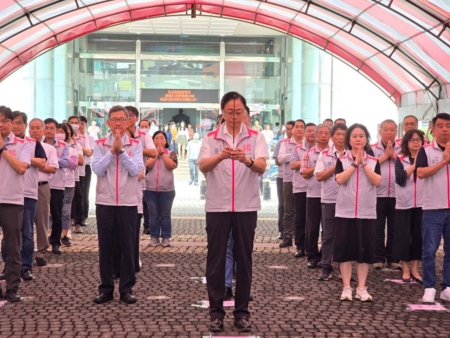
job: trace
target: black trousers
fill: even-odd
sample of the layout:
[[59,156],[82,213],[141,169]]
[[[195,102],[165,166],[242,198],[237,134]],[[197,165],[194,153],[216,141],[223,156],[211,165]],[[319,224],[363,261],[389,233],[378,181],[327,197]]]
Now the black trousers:
[[99,264],[101,283],[99,287],[99,293],[112,293],[114,290],[113,269],[114,251],[114,242],[115,236],[118,240],[117,245],[121,249],[120,261],[120,275],[119,290],[120,294],[131,293],[136,281],[135,274],[135,243],[137,216],[137,206],[109,206],[96,204],[96,211],[99,249]]
[[85,177],[80,176],[80,181],[75,183],[74,196],[72,202],[71,215],[71,219],[75,220],[74,221],[74,225],[76,224],[80,224],[80,226],[83,222],[84,208],[83,193],[84,187]]
[[236,278],[235,309],[233,313],[235,318],[250,317],[248,306],[252,280],[252,257],[253,245],[257,220],[257,211],[250,212],[206,212],[206,226],[208,249],[206,270],[207,288],[210,305],[210,315],[211,319],[219,318],[223,320],[225,313],[223,306],[224,294],[225,268],[227,245],[231,229],[232,229],[234,241],[233,250],[233,256],[236,261],[237,273]]
[[[114,237],[114,241],[113,264],[113,271],[114,275],[120,276],[121,272],[121,248],[119,244],[119,237],[118,239],[119,234],[117,232]],[[135,267],[135,273],[140,272],[139,262],[140,238],[141,234],[140,233],[140,225],[142,218],[143,214],[137,214],[136,230],[135,243],[134,257]]]
[[92,174],[91,167],[90,165],[86,165],[85,170],[85,175],[83,189],[83,221],[84,221],[88,218],[89,210],[89,206],[90,202],[89,199],[91,180]]
[[64,190],[51,189],[50,206],[50,213],[52,217],[52,227],[51,234],[49,240],[49,245],[61,245],[60,239],[61,241],[62,229],[62,211],[64,199]]
[[321,252],[319,252],[318,243],[319,236],[320,232],[320,225],[322,217],[321,198],[307,198],[306,207],[306,234],[305,249],[308,260],[308,262],[319,262],[321,259]]
[[[375,255],[374,259],[375,263],[394,262],[392,255],[394,233],[395,219],[395,209],[396,199],[389,197],[377,197],[377,219],[376,224],[375,247]],[[385,234],[386,224],[387,226],[387,237]]]
[[279,232],[283,232],[283,227],[284,207],[283,186],[283,178],[279,177],[277,177],[276,185],[277,187],[278,207],[278,230]]
[[[143,201],[142,199],[143,207],[143,218],[144,220],[143,225],[144,229],[149,229],[150,221],[149,212],[147,204],[145,200],[145,198],[143,195]],[[140,231],[140,228],[139,229]]]
[[393,258],[398,261],[409,262],[413,260],[422,260],[422,223],[423,213],[422,208],[413,208],[409,209],[403,210],[396,209],[396,222],[394,232],[393,254]]
[[306,192],[302,192],[300,193],[294,193],[295,209],[295,215],[294,219],[295,229],[295,243],[297,250],[305,250],[305,238],[306,216]]

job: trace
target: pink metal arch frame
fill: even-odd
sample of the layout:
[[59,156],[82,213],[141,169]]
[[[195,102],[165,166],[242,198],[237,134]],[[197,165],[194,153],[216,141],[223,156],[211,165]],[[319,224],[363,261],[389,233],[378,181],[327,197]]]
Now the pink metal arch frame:
[[206,15],[240,20],[272,28],[307,41],[343,60],[356,70],[367,76],[385,91],[399,105],[401,95],[416,91],[427,90],[438,99],[439,86],[450,84],[450,2],[446,0],[226,0],[112,0],[1,0],[0,5],[0,81],[17,69],[45,51],[82,36],[120,23],[172,15],[190,15],[194,9],[197,15]]

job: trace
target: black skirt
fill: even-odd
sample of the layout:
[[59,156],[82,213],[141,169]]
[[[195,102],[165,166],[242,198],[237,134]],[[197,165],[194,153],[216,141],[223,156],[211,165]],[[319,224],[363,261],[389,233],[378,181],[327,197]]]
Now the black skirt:
[[374,264],[374,258],[375,236],[376,223],[376,219],[341,218],[336,216],[335,231],[335,249],[333,259],[336,262],[343,262],[354,261],[361,263]]

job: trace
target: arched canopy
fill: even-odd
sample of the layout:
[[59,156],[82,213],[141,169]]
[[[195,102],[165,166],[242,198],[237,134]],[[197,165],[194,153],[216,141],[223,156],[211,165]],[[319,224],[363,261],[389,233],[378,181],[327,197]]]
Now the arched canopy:
[[373,80],[399,105],[402,94],[418,91],[427,90],[438,99],[439,85],[450,84],[450,1],[445,0],[236,0],[67,0],[0,0],[0,80],[44,51],[84,35],[116,24],[162,16],[177,15],[210,15],[241,20],[270,27],[310,42],[340,58]]

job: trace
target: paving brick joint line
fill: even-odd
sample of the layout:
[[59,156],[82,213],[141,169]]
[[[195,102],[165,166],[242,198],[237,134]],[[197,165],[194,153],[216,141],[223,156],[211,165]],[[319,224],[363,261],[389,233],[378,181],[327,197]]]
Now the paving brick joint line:
[[[95,218],[90,218],[83,234],[73,234],[73,244],[71,248],[63,248],[63,254],[59,256],[48,253],[49,267],[33,267],[34,281],[20,283],[20,294],[26,301],[14,304],[8,303],[0,309],[0,337],[198,337],[210,337],[208,310],[190,306],[207,298],[206,285],[192,278],[205,276],[206,252],[205,220],[200,217],[189,219],[173,217],[173,248],[148,247],[149,236],[141,236],[141,258],[143,265],[134,290],[139,302],[134,305],[126,305],[120,302],[117,290],[114,301],[103,305],[95,305],[92,301],[96,294],[99,281],[98,264],[98,251]],[[373,303],[362,303],[358,301],[343,303],[339,301],[342,286],[336,270],[331,281],[320,282],[316,279],[320,271],[307,269],[305,259],[293,258],[294,248],[282,249],[278,248],[276,221],[268,219],[258,221],[253,259],[253,274],[252,293],[256,299],[250,305],[253,336],[270,337],[450,337],[450,314],[446,311],[408,311],[408,304],[418,304],[423,292],[422,285],[402,285],[384,281],[388,279],[401,279],[401,272],[391,271],[370,271],[367,284],[374,299]],[[237,330],[233,327],[232,308],[226,308],[225,329],[219,336],[239,336]],[[443,248],[438,251],[437,266],[438,286],[442,274]],[[450,304],[441,303],[448,311]]]

